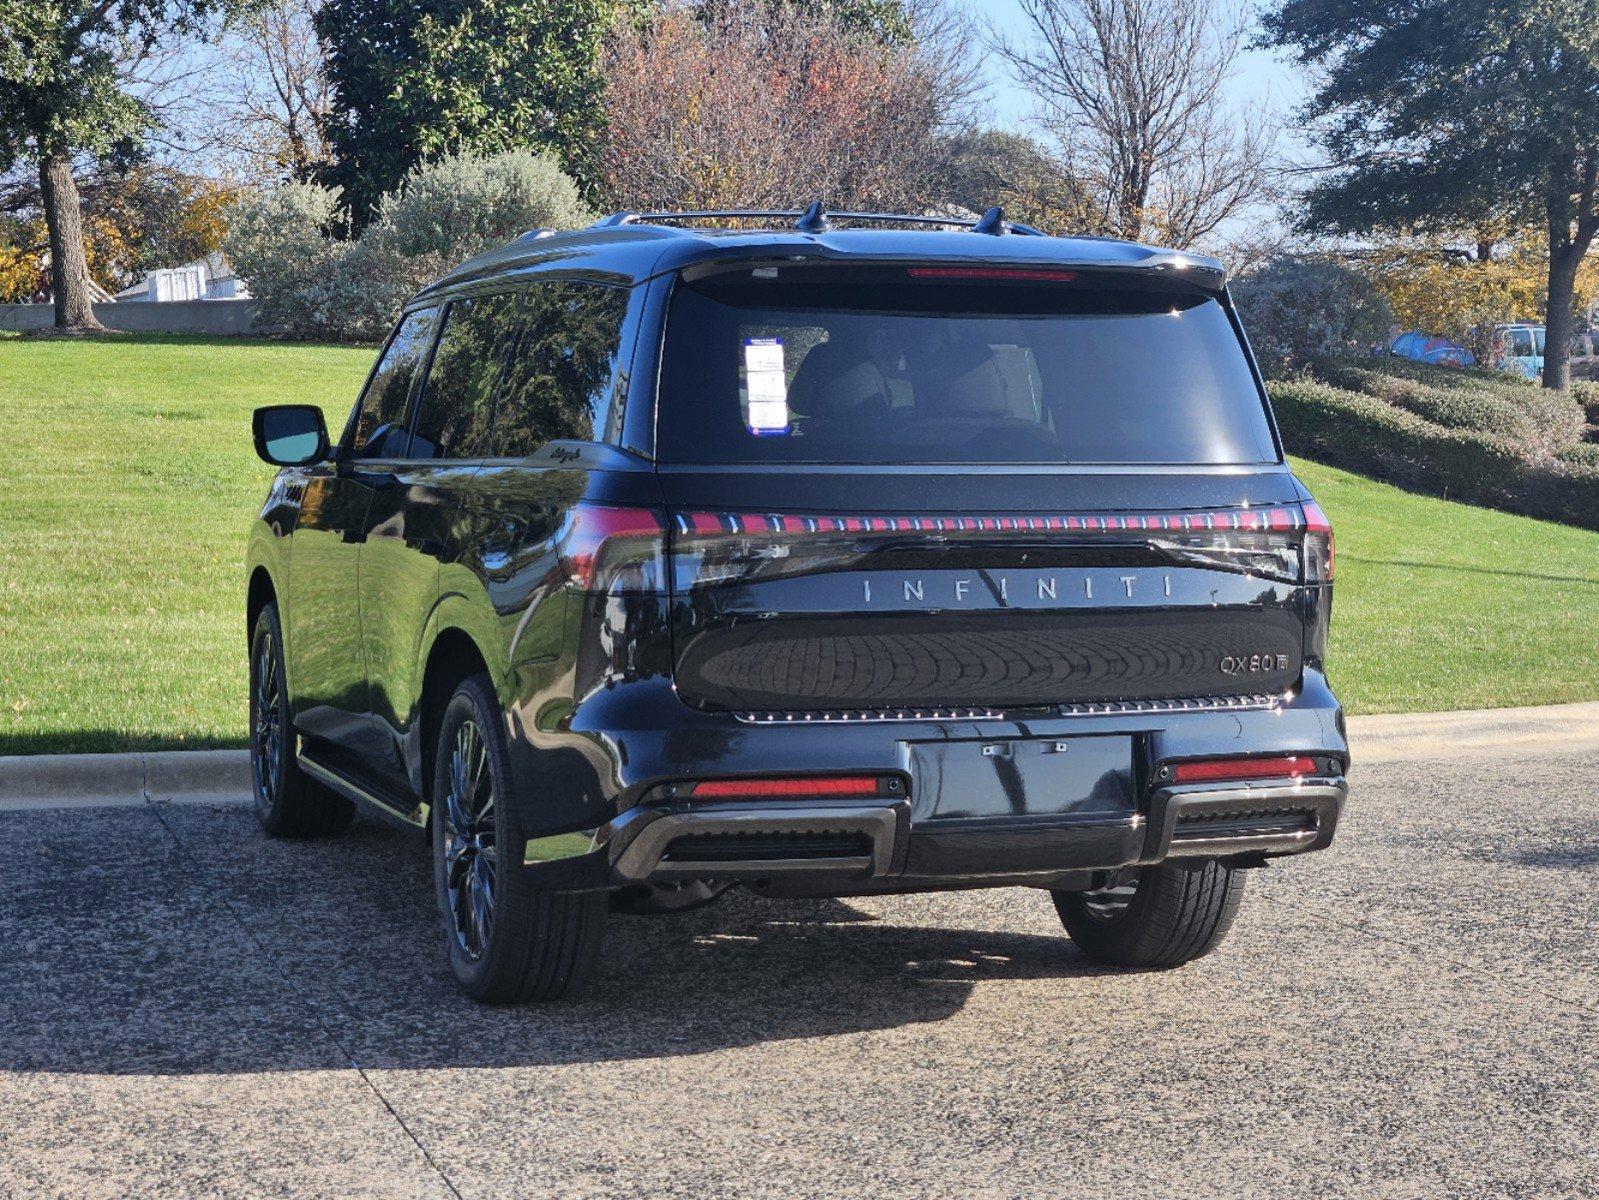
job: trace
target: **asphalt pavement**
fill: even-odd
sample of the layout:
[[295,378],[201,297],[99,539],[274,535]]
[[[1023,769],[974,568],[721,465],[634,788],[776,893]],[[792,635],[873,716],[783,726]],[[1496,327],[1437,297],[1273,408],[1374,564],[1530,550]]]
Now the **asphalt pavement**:
[[0,1197],[131,1197],[1051,1197],[1593,1197],[1599,1189],[1599,752],[1538,743],[1446,761],[1397,757],[1356,770],[1350,810],[1333,850],[1254,873],[1235,932],[1214,956],[1169,973],[1122,973],[1090,966],[1064,937],[1045,893],[1009,890],[837,902],[771,902],[743,894],[673,918],[614,917],[603,971],[587,998],[544,1008],[484,1009],[458,996],[443,964],[425,854],[413,837],[369,821],[332,842],[272,842],[229,800],[0,807]]

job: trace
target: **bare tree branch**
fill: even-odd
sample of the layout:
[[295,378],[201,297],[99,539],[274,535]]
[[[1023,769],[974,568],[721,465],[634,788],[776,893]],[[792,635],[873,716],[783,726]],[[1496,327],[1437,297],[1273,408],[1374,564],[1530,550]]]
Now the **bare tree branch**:
[[1218,9],[1214,0],[1018,0],[1027,30],[1021,38],[989,22],[988,42],[1018,84],[1038,100],[1042,125],[1092,188],[1103,224],[1121,237],[1187,247],[1211,237],[1230,217],[1270,196],[1272,136],[1263,114],[1237,114],[1227,102],[1224,89],[1245,39],[1246,18],[1242,10]]

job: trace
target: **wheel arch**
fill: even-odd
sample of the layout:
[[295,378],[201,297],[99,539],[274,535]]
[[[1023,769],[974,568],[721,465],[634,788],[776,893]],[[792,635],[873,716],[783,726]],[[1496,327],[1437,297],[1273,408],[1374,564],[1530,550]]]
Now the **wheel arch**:
[[480,673],[491,675],[487,657],[476,640],[461,626],[449,625],[439,629],[429,645],[424,657],[418,708],[418,751],[421,787],[424,798],[430,798],[438,733],[444,710],[458,685],[465,679]]
[[246,639],[253,637],[256,621],[267,604],[276,602],[278,597],[277,589],[269,571],[264,565],[257,565],[250,574],[247,592],[247,606]]

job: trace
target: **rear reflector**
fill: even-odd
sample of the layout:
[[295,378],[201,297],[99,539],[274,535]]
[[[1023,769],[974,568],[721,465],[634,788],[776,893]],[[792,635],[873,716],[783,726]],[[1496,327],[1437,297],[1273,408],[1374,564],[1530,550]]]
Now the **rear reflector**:
[[1173,779],[1177,783],[1246,780],[1269,778],[1299,778],[1316,772],[1316,760],[1307,756],[1280,756],[1282,757],[1227,759],[1177,763],[1174,768]]
[[763,798],[870,797],[879,794],[878,780],[875,776],[818,778],[776,778],[702,781],[692,785],[688,793],[696,798],[730,798],[759,797]]

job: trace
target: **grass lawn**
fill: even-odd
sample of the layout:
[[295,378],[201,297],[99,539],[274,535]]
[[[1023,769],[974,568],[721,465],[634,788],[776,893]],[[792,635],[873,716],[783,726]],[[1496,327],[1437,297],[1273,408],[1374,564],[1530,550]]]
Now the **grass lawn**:
[[[249,413],[258,404],[292,399],[323,403],[337,428],[372,359],[368,349],[144,336],[76,343],[0,338],[0,428],[9,454],[0,475],[0,754],[242,744],[246,715],[242,559],[244,535],[270,474],[250,448]],[[1370,712],[1569,701],[1599,697],[1599,535],[1413,495],[1308,462],[1299,469],[1333,519],[1339,540],[1338,594],[1334,614],[1333,680],[1352,711]]]
[[255,405],[293,400],[322,402],[341,422],[373,359],[370,349],[283,345],[218,338],[131,336],[102,341],[0,340],[0,432],[8,454],[0,473],[0,753],[241,745],[246,727],[243,538],[272,474],[251,449],[250,414]]

